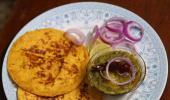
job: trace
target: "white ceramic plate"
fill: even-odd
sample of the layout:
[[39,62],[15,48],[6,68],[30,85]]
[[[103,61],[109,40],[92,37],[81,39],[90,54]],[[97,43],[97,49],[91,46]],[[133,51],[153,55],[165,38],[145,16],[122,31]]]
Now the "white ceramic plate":
[[150,25],[141,18],[135,14],[127,10],[120,7],[108,4],[103,3],[91,2],[82,2],[80,3],[75,3],[69,4],[52,9],[46,12],[35,18],[22,28],[12,41],[6,53],[3,64],[3,68],[2,73],[3,85],[6,96],[8,100],[16,100],[16,87],[12,82],[7,72],[6,66],[8,53],[12,45],[16,40],[18,38],[26,32],[32,30],[42,28],[50,27],[65,30],[71,27],[79,28],[84,31],[83,32],[87,34],[92,28],[95,25],[101,25],[104,21],[105,20],[113,16],[119,16],[123,17],[127,19],[136,21],[141,24],[144,28],[144,38],[138,43],[136,45],[138,49],[140,55],[144,58],[147,68],[146,76],[143,83],[140,86],[136,91],[129,93],[125,95],[115,96],[106,96],[105,95],[104,100],[157,100],[161,97],[162,94],[166,84],[168,72],[168,67],[167,56],[163,45],[160,39],[157,34]]

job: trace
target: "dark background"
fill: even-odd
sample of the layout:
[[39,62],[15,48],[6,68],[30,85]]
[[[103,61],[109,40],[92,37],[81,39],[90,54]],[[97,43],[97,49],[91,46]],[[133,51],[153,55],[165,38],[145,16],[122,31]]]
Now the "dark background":
[[[0,62],[1,66],[0,70],[2,67],[3,57],[10,42],[20,29],[28,22],[33,18],[45,11],[52,8],[62,5],[74,2],[90,1],[88,0],[38,0],[0,0]],[[166,49],[168,58],[170,58],[170,0],[94,0],[92,1],[104,2],[123,7],[137,14],[148,22],[156,31],[162,40],[163,43]],[[161,98],[161,100],[170,100],[170,81],[168,76],[168,82],[166,86],[165,90]],[[0,87],[0,100],[6,100],[2,85],[2,81],[1,80]],[[4,5],[3,1],[4,2],[6,3]],[[7,5],[4,7],[2,6]],[[169,59],[168,62],[170,61]],[[0,75],[2,74],[1,72]]]

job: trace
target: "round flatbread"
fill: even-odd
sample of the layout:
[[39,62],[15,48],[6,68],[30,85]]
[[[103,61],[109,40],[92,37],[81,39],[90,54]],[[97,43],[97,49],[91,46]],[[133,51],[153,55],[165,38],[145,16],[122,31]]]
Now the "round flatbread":
[[26,33],[18,39],[16,41],[12,46],[9,53],[7,62],[7,66],[9,74],[14,82],[20,87],[25,90],[31,93],[42,96],[54,96],[63,94],[73,90],[74,89],[78,87],[85,75],[86,71],[86,65],[89,59],[87,50],[84,46],[80,46],[76,45],[66,38],[65,39],[64,33],[63,31],[52,29],[41,29],[39,30],[32,31]]
[[84,83],[82,84],[77,88],[70,92],[69,93],[54,97],[48,98],[50,97],[43,97],[35,95],[25,91],[20,88],[18,88],[17,93],[18,100],[102,100],[102,93],[91,87],[88,84]]

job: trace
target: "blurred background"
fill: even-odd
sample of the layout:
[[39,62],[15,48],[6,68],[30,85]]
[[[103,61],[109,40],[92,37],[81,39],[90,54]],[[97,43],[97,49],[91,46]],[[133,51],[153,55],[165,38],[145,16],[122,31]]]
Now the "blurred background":
[[4,25],[7,21],[7,20],[9,17],[11,13],[12,8],[14,4],[14,0],[0,0],[0,31],[2,29]]

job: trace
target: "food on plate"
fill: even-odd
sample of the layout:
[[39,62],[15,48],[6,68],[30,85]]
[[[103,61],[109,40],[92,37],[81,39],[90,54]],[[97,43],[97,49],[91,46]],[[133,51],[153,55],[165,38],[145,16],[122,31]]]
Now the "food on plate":
[[[90,82],[90,84],[106,94],[110,94],[114,95],[127,93],[133,90],[134,90],[140,85],[144,78],[145,74],[145,64],[141,56],[139,56],[135,47],[135,43],[139,42],[143,37],[144,33],[143,27],[141,25],[134,21],[127,20],[123,18],[119,17],[113,17],[109,19],[105,21],[105,22],[101,27],[95,26],[93,33],[94,34],[90,40],[92,40],[92,42],[90,42],[90,46],[93,45],[90,49],[90,61],[88,65],[88,78]],[[93,40],[95,39],[96,41]]]
[[106,44],[111,46],[114,50],[115,47],[128,47],[130,49],[134,50],[136,53],[135,44],[140,41],[141,41],[144,35],[144,30],[142,26],[138,23],[134,21],[128,20],[121,17],[112,17],[104,22],[104,24],[100,27],[99,27],[96,25],[93,29],[92,35],[91,33],[88,37],[88,46],[90,49],[90,51],[92,47],[95,43],[98,38],[100,38],[100,40]]
[[19,88],[18,87],[17,94],[18,100],[102,100],[102,93],[91,87],[86,83],[82,83],[79,87],[68,93],[64,94],[54,97],[44,97],[35,95],[25,91],[23,89]]
[[[102,93],[114,95],[127,93],[136,89],[141,83],[144,80],[146,67],[144,62],[140,55],[139,56],[135,47],[135,43],[139,42],[143,37],[144,31],[141,25],[134,21],[127,20],[120,17],[113,17],[103,22],[105,23],[101,26],[96,25],[90,33],[86,36],[82,31],[77,28],[71,28],[66,30],[65,32],[60,30],[50,28],[40,29],[28,32],[21,36],[15,41],[10,50],[8,55],[7,62],[7,66],[8,72],[12,80],[17,84],[18,88],[17,94],[18,100],[38,100],[36,99],[45,100],[102,100]],[[101,92],[97,91],[96,89],[100,90]],[[86,73],[86,68],[87,70],[87,76]],[[82,80],[85,78],[86,80]]]
[[65,36],[65,37],[71,40],[74,44],[79,45],[83,45],[83,44],[85,41],[86,37],[84,33],[80,30],[76,28],[71,28],[67,30],[66,29]]
[[89,53],[90,57],[91,57],[97,53],[102,51],[104,49],[108,49],[112,50],[112,48],[108,45],[104,43],[100,40],[98,38],[98,41],[97,39],[95,43],[94,43],[92,48],[91,48]]
[[18,87],[17,92],[17,100],[55,100],[55,98],[53,97],[43,97],[35,95],[31,93],[27,92],[22,89]]
[[89,57],[88,53],[86,49],[83,45],[77,45],[64,36],[64,32],[62,31],[50,28],[45,28],[47,29],[41,29],[28,32],[27,32],[16,40],[16,41],[12,46],[9,52],[8,58],[7,61],[7,66],[8,72],[11,78],[17,85],[18,86],[24,90],[37,95],[42,96],[46,96],[53,97],[57,95],[61,95],[65,93],[67,93],[73,90],[79,86],[84,77],[86,73],[86,65],[89,59]]
[[89,62],[88,67],[88,79],[90,82],[91,86],[95,87],[99,90],[107,94],[115,95],[119,94],[123,94],[131,91],[134,90],[140,85],[144,78],[145,74],[145,64],[142,58],[135,52],[128,51],[123,49],[116,49],[112,50],[108,49],[104,49],[99,52],[93,55]]
[[117,44],[125,40],[134,43],[138,42],[142,39],[144,34],[144,30],[142,26],[138,23],[134,21],[123,19],[125,18],[117,17],[113,17],[107,20],[106,21],[102,27],[100,27],[96,33],[99,34],[100,37],[103,41],[104,42],[108,44],[113,45]]

